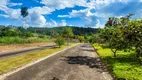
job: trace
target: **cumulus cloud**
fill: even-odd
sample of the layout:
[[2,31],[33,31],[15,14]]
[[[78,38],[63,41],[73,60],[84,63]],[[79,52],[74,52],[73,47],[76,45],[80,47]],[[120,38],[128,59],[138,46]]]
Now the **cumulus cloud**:
[[90,27],[94,26],[92,27],[96,26],[97,23],[98,25],[98,19],[96,18],[98,18],[96,14],[91,12],[91,9],[90,9],[86,8],[88,9],[78,10],[72,10],[71,14],[70,12],[69,15],[60,15],[57,17],[66,17],[71,18],[78,17],[84,20],[85,20],[85,24],[83,25],[88,26],[92,26]]
[[28,20],[29,24],[40,26],[44,26],[46,24],[46,20],[44,16],[37,12],[34,12],[30,14]]
[[60,26],[66,26],[67,25],[66,20],[62,20]]
[[22,3],[13,3],[9,1],[11,0],[2,0],[0,3],[0,10],[4,12],[6,14],[0,14],[2,16],[7,18],[18,19],[20,16],[20,9],[15,9],[9,8],[9,6],[13,6],[22,5]]
[[30,13],[37,12],[40,14],[49,14],[54,11],[55,11],[55,9],[47,7],[48,6],[44,6],[42,7],[34,7],[29,9],[29,11]]
[[86,4],[87,0],[43,0],[39,3],[46,5],[44,6],[47,6],[51,8],[58,9],[62,9],[70,7],[71,8],[75,6],[86,6]]
[[83,25],[88,26],[93,26],[91,27],[97,26],[101,26],[105,24],[106,20],[110,17],[116,17],[125,16],[131,13],[135,14],[135,16],[133,17],[138,18],[141,16],[142,18],[141,14],[142,10],[142,2],[139,0],[117,0],[119,1],[113,0],[89,0],[91,1],[87,4],[92,4],[93,6],[90,5],[89,7],[88,5],[86,9],[78,10],[71,10],[73,11],[68,13],[70,14],[66,15],[59,15],[57,16],[61,18],[66,17],[71,18],[78,17],[84,20],[85,20],[86,23]]
[[[45,15],[52,14],[52,12],[56,11],[57,10],[68,8],[73,8],[76,6],[86,7],[84,8],[86,9],[78,10],[71,10],[73,11],[68,13],[70,14],[62,15],[58,15],[58,18],[79,18],[85,21],[84,26],[93,26],[91,27],[98,26],[102,26],[108,18],[109,17],[116,16],[114,17],[125,16],[130,13],[132,13],[137,14],[134,16],[135,18],[142,17],[141,13],[142,11],[142,0],[33,0],[41,4],[43,4],[43,6],[40,6],[32,7],[28,10],[29,12],[29,16],[27,17],[28,21],[27,19],[28,24],[42,26],[52,26],[67,25],[67,22],[64,20],[59,21],[62,23],[58,23],[52,19],[46,20]],[[0,15],[1,16],[8,18],[16,19],[20,19],[20,9],[14,9],[9,7],[14,6],[20,6],[24,4],[20,3],[14,3],[9,0],[1,0],[0,5],[0,10],[4,12],[5,13],[1,14]]]
[[24,4],[20,3],[13,3],[11,2],[7,5],[10,6],[20,6]]
[[8,0],[1,0],[0,5],[0,10],[4,11],[8,9],[7,4],[8,4]]

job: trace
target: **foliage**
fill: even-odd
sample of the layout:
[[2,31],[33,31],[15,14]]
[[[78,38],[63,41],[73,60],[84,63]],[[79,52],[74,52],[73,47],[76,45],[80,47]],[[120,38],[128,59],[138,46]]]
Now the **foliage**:
[[28,8],[26,7],[22,7],[21,10],[21,15],[24,19],[27,15],[28,17],[29,12],[28,14]]
[[78,36],[78,40],[81,42],[84,42],[85,40],[84,36]]
[[104,42],[104,39],[99,36],[101,35],[97,34],[93,34],[89,41],[91,43],[99,43],[100,44]]
[[39,34],[39,36],[37,37],[42,38],[46,38],[47,36],[43,34]]
[[69,27],[64,27],[62,32],[62,36],[65,37],[68,43],[69,46],[70,39],[74,36],[74,35],[71,28]]
[[142,20],[133,20],[131,21],[130,19],[133,14],[129,14],[128,16],[120,18],[109,18],[109,20],[106,24],[106,27],[103,29],[101,29],[99,34],[102,39],[104,39],[104,43],[108,43],[109,45],[109,49],[110,47],[113,53],[114,53],[114,57],[116,57],[116,54],[117,50],[121,50],[124,49],[128,51],[128,49],[131,50],[131,48],[135,47],[137,53],[137,57],[140,56],[142,56],[142,41],[141,43],[142,39]]
[[29,13],[28,10],[28,8],[26,7],[21,7],[21,15],[23,18],[24,23],[23,24],[25,25],[23,25],[25,28],[26,18],[24,17],[27,17]]
[[[52,37],[56,37],[60,35],[62,35],[63,30],[64,26],[63,27],[59,27],[47,28],[49,27],[44,28],[32,27],[27,28],[27,30],[32,32],[35,33],[41,34],[45,33],[46,35],[50,35]],[[86,35],[84,34],[90,35],[97,32],[98,29],[90,28],[76,27],[68,27],[71,28],[74,35]],[[66,25],[65,27],[67,27]]]
[[64,27],[62,33],[63,36],[65,37],[69,37],[69,38],[74,36],[74,35],[71,28],[69,27]]
[[63,45],[65,44],[65,39],[62,37],[58,37],[55,41],[55,42],[59,47],[59,48]]
[[128,44],[126,44],[130,47],[135,47],[137,53],[137,57],[142,56],[142,20],[132,20],[132,21],[128,23],[128,26],[123,28],[124,32],[123,30],[123,36],[124,34],[125,42],[126,40]]
[[46,39],[33,37],[26,38],[26,39],[22,37],[1,37],[0,40],[0,44],[18,44],[16,43],[20,44],[23,43],[27,43],[40,42],[53,41],[50,39]]

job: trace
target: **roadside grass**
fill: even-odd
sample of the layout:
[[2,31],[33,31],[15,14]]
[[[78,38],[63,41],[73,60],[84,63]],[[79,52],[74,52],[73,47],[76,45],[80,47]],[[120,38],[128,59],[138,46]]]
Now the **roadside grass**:
[[114,59],[113,54],[109,48],[102,48],[101,45],[97,44],[93,44],[94,47],[97,51],[101,58],[102,58],[109,69],[109,70],[112,74],[112,75],[116,77],[117,80],[142,80],[142,66],[141,61],[137,58],[135,56],[135,52],[133,51],[128,52],[124,52],[124,50],[118,51],[117,53],[117,57],[115,58]]
[[54,48],[38,51],[32,52],[30,53],[17,56],[6,59],[4,59],[0,60],[0,75],[7,72],[15,69],[29,63],[33,61],[35,61],[39,59],[47,56],[54,53],[69,47],[77,45],[78,44],[72,43],[74,44],[70,44],[70,46],[63,46],[60,48]]
[[0,43],[1,45],[8,44],[18,44],[16,43],[20,44],[27,43],[42,42],[50,42],[54,40],[47,38],[43,38],[31,37],[27,38],[19,37],[1,37],[0,39]]

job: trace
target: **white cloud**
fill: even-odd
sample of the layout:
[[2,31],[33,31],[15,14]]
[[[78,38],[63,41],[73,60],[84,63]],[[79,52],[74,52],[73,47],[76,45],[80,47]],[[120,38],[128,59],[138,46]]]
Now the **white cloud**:
[[66,17],[71,18],[78,17],[84,20],[85,20],[85,21],[84,25],[87,26],[94,26],[92,27],[96,26],[97,22],[98,23],[97,19],[97,15],[96,14],[91,12],[91,9],[87,9],[89,8],[85,9],[76,11],[78,10],[72,10],[71,14],[70,12],[69,15],[60,15],[57,17]]
[[11,0],[1,0],[0,5],[0,9],[2,12],[3,10],[5,14],[0,14],[2,16],[7,18],[18,19],[20,16],[20,9],[14,9],[7,7],[9,6],[13,6],[22,5],[22,3],[13,3],[9,1]]
[[45,6],[42,7],[34,7],[29,9],[29,11],[30,13],[37,12],[40,14],[50,14],[52,12],[56,10]]
[[62,20],[60,26],[66,26],[67,25],[66,20]]
[[43,26],[44,26],[46,25],[46,21],[45,17],[37,12],[34,12],[30,14],[28,18],[28,23],[32,25]]
[[0,16],[7,18],[9,18],[9,16],[4,14],[0,14]]
[[[96,26],[104,24],[105,23],[101,23],[105,21],[106,21],[107,18],[113,16],[123,16],[127,15],[127,14],[132,12],[136,14],[136,17],[141,16],[142,9],[141,4],[142,6],[142,0],[33,0],[40,3],[44,5],[44,6],[31,7],[28,11],[29,11],[28,22],[29,24],[41,26],[52,26],[67,25],[66,21],[64,20],[61,21],[61,23],[57,23],[57,22],[51,19],[47,20],[46,19],[44,15],[50,14],[56,10],[59,9],[57,10],[68,8],[72,8],[76,6],[79,6],[86,7],[86,9],[78,10],[73,10],[67,15],[58,15],[59,18],[67,17],[69,18],[73,18],[78,17],[84,20],[86,20],[85,21],[84,25],[89,26]],[[23,4],[21,3],[14,3],[9,0],[1,0],[0,5],[0,10],[4,12],[4,14],[0,14],[0,16],[2,16],[8,18],[16,19],[20,19],[20,9],[13,9],[9,7],[14,6],[20,6]]]
[[87,0],[43,0],[39,3],[41,3],[47,6],[48,7],[56,9],[63,9],[69,7],[71,8],[75,6],[86,6],[86,4]]
[[141,0],[132,1],[134,0],[117,0],[119,1],[113,0],[89,0],[91,1],[87,4],[91,4],[86,6],[88,7],[86,9],[78,10],[72,10],[72,12],[71,12],[67,15],[59,15],[57,16],[61,18],[66,17],[71,18],[78,17],[84,20],[85,20],[86,23],[83,25],[88,26],[92,26],[92,27],[96,26],[96,27],[104,25],[106,20],[110,17],[114,17],[125,16],[129,14],[130,13],[134,13],[136,18],[141,16],[142,18],[141,14],[142,10],[141,4],[142,6],[142,2],[139,1]]
[[19,19],[21,15],[20,10],[21,9],[9,9],[6,11],[5,12],[9,17],[10,18],[15,19]]
[[39,12],[35,12],[34,10],[34,12],[30,14],[27,18],[27,23],[30,25],[40,27],[53,27],[62,26],[66,26],[67,24],[65,20],[62,20],[61,23],[57,23],[55,20],[51,19],[47,21],[45,17],[41,14]]
[[4,11],[8,9],[7,4],[8,4],[8,0],[1,0],[0,5],[0,10],[3,10]]
[[7,5],[10,6],[20,6],[24,4],[20,3],[13,3],[11,2]]

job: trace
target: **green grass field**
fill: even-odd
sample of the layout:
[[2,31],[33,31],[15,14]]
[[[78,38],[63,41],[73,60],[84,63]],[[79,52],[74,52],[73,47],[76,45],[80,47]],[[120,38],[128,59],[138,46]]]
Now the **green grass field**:
[[4,73],[19,67],[24,65],[33,61],[35,61],[39,59],[47,56],[54,53],[69,47],[77,45],[78,44],[70,44],[70,46],[63,46],[60,48],[54,48],[38,51],[32,52],[27,54],[19,55],[21,56],[16,56],[11,58],[0,60],[0,75]]
[[107,65],[109,69],[109,70],[112,74],[114,76],[118,79],[116,80],[142,80],[142,65],[140,63],[142,62],[137,58],[135,56],[135,55],[134,51],[127,52],[123,52],[125,51],[123,50],[117,52],[117,57],[115,58],[114,59],[113,54],[109,48],[103,48],[98,44],[93,44],[94,48],[96,49],[98,53]]

